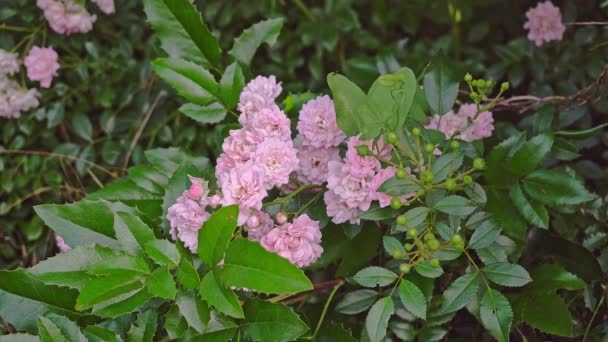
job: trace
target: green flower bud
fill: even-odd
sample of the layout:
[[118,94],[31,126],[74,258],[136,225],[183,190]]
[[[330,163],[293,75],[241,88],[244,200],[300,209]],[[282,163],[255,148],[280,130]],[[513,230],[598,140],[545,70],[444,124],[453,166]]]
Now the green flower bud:
[[509,82],[503,82],[501,85],[501,91],[503,92],[507,91],[510,87],[510,86]]
[[449,191],[454,191],[456,189],[457,185],[455,180],[450,178],[445,181],[446,189]]
[[462,243],[454,243],[454,248],[459,251],[464,251],[465,247],[464,242],[460,242]]
[[416,193],[418,197],[420,197],[424,196],[425,192],[425,189],[419,189]]
[[402,259],[405,255],[402,250],[398,249],[395,249],[391,254],[393,258],[399,260],[397,259]]
[[424,241],[427,241],[436,239],[436,237],[433,233],[429,232],[425,234],[423,238]]
[[413,250],[414,246],[410,243],[406,243],[405,242],[404,247],[407,250],[405,251],[411,252],[409,251]]
[[485,84],[485,88],[489,89],[493,87],[494,85],[494,81],[492,80],[486,80],[484,86]]
[[387,135],[387,140],[390,144],[394,145],[398,143],[398,136],[397,134],[393,132],[389,132]]
[[470,83],[472,80],[473,79],[471,74],[469,73],[467,73],[464,77],[465,82]]
[[404,179],[407,178],[408,174],[407,173],[403,168],[399,168],[396,172],[396,178],[400,179]]
[[359,156],[363,157],[370,156],[371,154],[371,152],[366,144],[364,144],[356,146],[356,149]]
[[477,170],[483,170],[485,167],[485,161],[481,158],[475,158],[473,162],[473,168]]
[[440,265],[440,261],[437,259],[435,258],[430,260],[430,265],[433,267],[439,267]]
[[406,274],[410,272],[411,270],[411,265],[410,265],[406,263],[403,263],[399,265],[399,269],[402,273]]
[[459,234],[454,234],[451,239],[451,242],[456,245],[457,244],[462,244],[464,241],[461,235]]
[[440,246],[440,242],[438,240],[434,239],[432,240],[426,241],[426,244],[428,248],[432,251],[438,250]]
[[392,208],[396,210],[400,209],[402,207],[402,203],[400,198],[396,197],[393,197],[390,202],[391,209]]
[[402,226],[406,226],[408,222],[408,218],[404,215],[398,215],[396,219],[397,224]]
[[415,137],[419,137],[421,135],[421,131],[420,128],[416,127],[411,130],[413,136]]
[[463,177],[463,182],[465,185],[469,185],[473,183],[473,178],[471,176],[467,175]]
[[433,182],[434,176],[431,170],[425,170],[420,173],[421,180],[425,183],[429,183],[429,184]]
[[450,141],[450,147],[454,150],[458,150],[460,146],[460,144],[457,140],[454,140]]
[[474,101],[477,101],[478,97],[479,99],[479,94],[475,92],[471,92],[470,94],[470,98]]
[[428,143],[424,145],[424,148],[425,152],[430,153],[432,153],[434,151],[435,147],[433,144],[429,143]]
[[414,228],[411,229],[406,232],[408,233],[406,233],[409,238],[416,238],[418,235],[418,231]]

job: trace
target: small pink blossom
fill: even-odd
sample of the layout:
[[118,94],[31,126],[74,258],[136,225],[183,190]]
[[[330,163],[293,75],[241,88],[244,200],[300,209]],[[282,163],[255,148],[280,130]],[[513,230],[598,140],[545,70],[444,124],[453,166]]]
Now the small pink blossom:
[[265,172],[265,176],[264,180],[267,189],[286,184],[289,182],[289,175],[298,167],[298,159],[291,140],[286,142],[277,138],[268,138],[258,145],[252,159],[256,164],[261,166]]
[[[353,175],[361,177],[369,176],[373,176],[377,170],[381,169],[381,162],[376,158],[371,156],[363,157],[359,155],[356,147],[362,145],[367,145],[370,150],[375,154],[381,155],[385,158],[388,156],[384,145],[380,146],[380,138],[377,147],[374,147],[372,141],[362,141],[357,137],[351,137],[347,144],[348,147],[345,158],[345,162],[351,170],[350,171]],[[390,149],[387,153],[390,160]]]
[[22,112],[25,112],[39,106],[38,97],[38,91],[35,89],[23,89],[15,80],[0,77],[0,117],[9,118],[19,118]]
[[323,253],[323,249],[320,244],[322,237],[319,226],[319,222],[310,219],[305,213],[297,218],[292,223],[282,225],[274,228],[264,236],[260,242],[264,248],[285,258],[299,267],[305,267],[315,262]]
[[257,211],[253,211],[250,217],[247,221],[247,223],[244,227],[248,234],[248,239],[255,241],[259,241],[274,227],[274,223],[271,218],[270,215],[265,212],[256,210]]
[[228,157],[237,162],[245,162],[251,159],[252,156],[256,149],[258,143],[260,143],[262,139],[247,129],[242,128],[237,130],[231,130],[228,137],[224,141],[222,145],[222,150]]
[[357,208],[353,208],[348,205],[345,200],[330,190],[324,193],[324,201],[326,205],[327,211],[327,215],[332,218],[332,222],[339,224],[346,222],[350,222],[352,224],[357,224],[361,222],[359,216],[360,212]]
[[457,113],[451,110],[443,116],[435,115],[431,118],[430,123],[424,127],[431,129],[440,130],[448,138],[457,132],[460,131],[456,138],[469,142],[480,139],[490,137],[494,128],[492,113],[488,111],[481,112],[473,122],[469,126],[469,119],[472,120],[475,118],[477,111],[477,104],[463,104]]
[[57,71],[60,67],[58,60],[58,55],[52,47],[46,48],[42,48],[34,45],[24,61],[27,71],[28,78],[33,81],[39,81],[42,88],[49,88],[53,78],[57,75]]
[[115,7],[114,0],[92,0],[99,8],[101,11],[107,15],[113,14],[115,11]]
[[281,224],[281,225],[287,222],[287,216],[281,212],[280,212],[276,215],[275,219],[276,218],[277,223]]
[[327,188],[340,197],[349,207],[358,209],[361,211],[365,211],[369,209],[372,199],[372,194],[370,191],[369,184],[373,177],[368,175],[364,176],[355,175],[351,171],[353,170],[347,165],[338,161],[329,161],[328,166],[329,172]]
[[201,228],[204,222],[208,220],[210,215],[204,208],[200,201],[194,200],[188,196],[189,190],[185,190],[183,194],[176,199],[176,203],[169,207],[167,215],[171,227],[169,232],[173,239],[182,241],[186,247],[190,249],[194,254],[198,245],[198,232]]
[[297,126],[298,131],[305,139],[305,145],[309,145],[318,148],[327,148],[337,146],[347,137],[340,129],[337,124],[335,111],[333,101],[327,96],[321,96],[307,102],[301,109]]
[[264,169],[251,161],[244,164],[239,164],[221,176],[221,187],[223,196],[221,204],[224,205],[238,204],[240,209],[238,223],[240,226],[245,224],[250,215],[250,210],[255,209],[260,210],[262,206],[262,200],[268,195],[264,183]]
[[328,165],[329,161],[340,161],[339,151],[337,147],[321,148],[315,148],[311,146],[302,146],[298,150],[299,167],[297,171],[298,175],[298,179],[307,184],[314,184],[321,185],[327,181],[328,173]]
[[526,13],[527,20],[524,25],[524,29],[528,30],[528,39],[534,42],[537,47],[551,41],[561,41],[566,28],[562,21],[561,10],[550,1],[545,1],[537,4],[537,6],[529,9]]
[[274,105],[263,109],[262,109],[253,115],[246,126],[245,126],[261,138],[266,138],[275,137],[286,141],[291,139],[291,122],[282,110],[278,106]]
[[282,90],[281,83],[277,83],[275,76],[272,75],[268,77],[258,76],[249,82],[244,88],[240,95],[238,106],[238,109],[241,114],[239,118],[239,123],[244,126],[248,124],[253,114],[258,112],[265,108],[275,105],[275,100],[280,94]]
[[217,184],[221,188],[223,175],[228,172],[236,166],[237,162],[224,153],[223,153],[216,159],[216,166],[215,173]]
[[221,198],[219,195],[215,194],[209,198],[208,204],[211,208],[216,209],[219,204],[221,200]]
[[43,10],[44,15],[50,26],[55,32],[62,34],[69,35],[73,33],[85,33],[91,30],[94,22],[96,21],[96,16],[88,13],[84,7],[73,0],[37,0],[37,6]]
[[70,250],[72,248],[68,245],[67,245],[62,237],[58,235],[56,235],[55,238],[57,247],[60,253],[64,253]]
[[2,49],[0,49],[0,78],[4,75],[13,75],[19,71],[19,61],[17,53],[12,53]]

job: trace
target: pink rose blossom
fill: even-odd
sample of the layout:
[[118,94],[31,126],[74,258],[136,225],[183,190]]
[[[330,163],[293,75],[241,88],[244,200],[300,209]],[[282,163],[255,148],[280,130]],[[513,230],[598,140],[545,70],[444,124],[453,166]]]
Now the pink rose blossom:
[[0,78],[4,75],[13,75],[19,71],[19,61],[17,53],[13,53],[0,49]]
[[551,41],[561,41],[566,28],[562,21],[562,17],[559,7],[557,7],[550,1],[545,1],[537,4],[537,6],[529,9],[526,13],[527,20],[524,25],[524,29],[529,31],[528,34],[528,39],[534,42],[537,47]]
[[262,207],[262,200],[268,195],[264,183],[264,169],[250,161],[244,164],[239,164],[221,176],[221,186],[223,197],[221,203],[223,205],[239,204],[239,215],[238,224],[241,225],[245,224],[250,215],[250,210],[255,209],[260,210]]
[[327,209],[327,215],[332,218],[332,222],[339,224],[346,222],[350,222],[352,224],[357,224],[361,222],[359,216],[360,212],[357,208],[353,208],[348,205],[343,199],[332,191],[326,191],[324,194],[324,201],[326,205]]
[[57,247],[60,253],[64,253],[70,250],[72,248],[68,245],[67,245],[62,237],[58,235],[56,235],[55,238]]
[[218,195],[216,194],[210,197],[209,198],[208,204],[211,208],[216,209],[219,204],[221,200],[221,197]]
[[304,146],[298,149],[299,167],[297,171],[299,180],[307,184],[314,184],[321,185],[327,181],[328,173],[328,165],[329,161],[340,161],[339,151],[337,147],[321,148],[315,148],[311,146]]
[[[393,196],[378,191],[381,185],[388,180],[394,177],[396,173],[396,167],[390,166],[386,168],[379,171],[374,177],[370,183],[369,187],[372,194],[372,199],[378,201],[380,207],[385,207],[389,205],[391,200]],[[411,193],[399,197],[404,202],[409,198],[413,197],[416,193]],[[411,175],[409,168],[406,168],[406,172]]]
[[40,81],[41,87],[46,88],[50,87],[53,77],[57,75],[57,71],[60,67],[58,60],[58,55],[52,47],[46,48],[41,48],[35,45],[30,51],[24,61],[27,71],[28,78],[33,81]]
[[466,117],[457,114],[451,110],[442,116],[434,115],[431,119],[429,124],[424,127],[431,129],[439,130],[448,138],[452,136],[455,132],[465,127],[467,123]]
[[322,147],[327,148],[337,146],[347,137],[340,129],[337,124],[335,111],[333,101],[327,96],[321,96],[307,102],[301,109],[297,126],[298,131],[305,139],[305,145],[309,145],[318,148]]
[[[387,153],[385,150],[384,145],[380,146],[380,138],[378,142],[378,148],[374,148],[372,145],[373,141],[362,141],[357,137],[351,137],[347,144],[348,147],[345,158],[345,162],[351,170],[350,171],[353,175],[361,177],[369,176],[373,176],[376,171],[380,169],[381,165],[380,161],[374,157],[363,157],[358,154],[356,147],[362,145],[367,145],[370,150],[376,154],[381,154],[386,158]],[[381,151],[377,151],[380,147]],[[388,153],[390,157],[390,149]]]
[[298,158],[296,155],[296,151],[293,147],[291,140],[286,142],[277,138],[269,138],[259,144],[253,156],[253,161],[264,169],[264,182],[266,185],[266,189],[271,189],[276,186],[280,186],[289,182],[289,176],[298,166]]
[[0,117],[9,118],[19,118],[22,112],[25,112],[39,106],[38,98],[38,91],[34,89],[23,89],[15,80],[0,77]]
[[189,248],[194,254],[198,245],[198,232],[201,228],[204,222],[208,220],[210,216],[205,210],[200,201],[196,200],[192,200],[189,196],[189,190],[185,190],[183,194],[176,199],[176,203],[169,207],[167,215],[171,227],[169,232],[174,240],[181,240],[187,248]]
[[244,126],[248,124],[253,114],[257,113],[263,109],[275,105],[275,100],[280,94],[282,90],[281,83],[277,83],[275,76],[271,76],[267,77],[263,76],[258,76],[247,84],[240,95],[238,106],[238,110],[242,113],[239,119],[239,123]]
[[269,251],[276,253],[299,267],[305,267],[315,262],[323,253],[323,249],[320,244],[322,236],[320,230],[318,221],[312,220],[305,214],[295,219],[292,223],[279,226],[274,228],[260,241],[263,247]]
[[260,143],[262,139],[248,130],[243,128],[236,130],[231,130],[228,137],[223,141],[222,147],[223,151],[228,157],[237,162],[245,162],[251,159],[252,156],[256,149],[258,143]]
[[371,204],[372,198],[372,194],[369,188],[369,184],[372,178],[371,176],[359,176],[352,173],[348,165],[338,161],[329,161],[328,166],[329,172],[327,188],[332,191],[342,199],[349,207],[358,209],[362,211],[368,210]]
[[448,138],[458,131],[460,131],[456,138],[469,142],[480,139],[490,137],[494,128],[492,113],[488,111],[481,112],[468,128],[468,119],[473,120],[477,112],[477,104],[463,104],[457,113],[451,110],[443,116],[435,115],[431,118],[430,123],[424,127],[431,129],[440,130]]
[[73,33],[85,33],[91,30],[94,22],[96,21],[96,16],[88,13],[84,7],[73,0],[37,0],[37,6],[43,10],[44,15],[50,26],[55,32],[62,34],[69,35]]
[[276,215],[275,219],[276,218],[277,223],[281,224],[281,225],[287,222],[287,218],[286,215],[280,212]]
[[259,241],[274,227],[274,223],[271,218],[270,215],[265,212],[261,211],[254,211],[251,216],[247,221],[247,223],[244,227],[248,234],[248,239],[255,241]]
[[115,12],[115,7],[114,0],[92,0],[99,8],[101,11],[107,15],[112,14]]
[[217,184],[220,188],[222,184],[222,176],[228,172],[236,166],[238,163],[226,155],[227,154],[222,153],[216,160],[216,166],[215,173]]
[[262,109],[251,117],[246,127],[259,136],[259,137],[264,138],[276,137],[286,141],[291,139],[291,122],[282,110],[278,106],[274,105],[273,106]]

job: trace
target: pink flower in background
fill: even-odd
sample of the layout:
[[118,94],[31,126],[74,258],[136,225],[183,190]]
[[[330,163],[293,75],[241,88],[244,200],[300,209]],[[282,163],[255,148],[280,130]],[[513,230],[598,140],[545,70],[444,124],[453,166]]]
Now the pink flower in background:
[[448,138],[452,136],[455,132],[465,127],[467,123],[466,117],[457,114],[452,110],[442,116],[434,115],[431,119],[429,124],[425,126],[425,128],[438,130],[442,132]]
[[198,232],[201,228],[204,222],[209,219],[210,215],[205,209],[204,201],[207,199],[201,197],[195,200],[191,198],[191,188],[183,192],[183,194],[176,199],[176,203],[169,207],[167,215],[167,219],[170,223],[170,233],[173,239],[182,241],[186,247],[190,249],[194,254],[198,245]]
[[241,226],[246,223],[249,217],[251,209],[255,209],[260,210],[262,206],[262,200],[268,195],[264,183],[264,169],[251,161],[244,164],[239,164],[225,173],[221,175],[221,186],[223,198],[220,204],[225,205],[238,204],[240,209],[238,223]]
[[253,114],[254,114],[267,107],[275,106],[275,100],[280,94],[282,90],[281,83],[277,83],[275,76],[271,75],[270,77],[258,76],[249,82],[244,88],[240,95],[238,105],[238,109],[241,113],[239,119],[239,123],[244,126],[248,124]]
[[264,180],[266,189],[270,189],[276,186],[287,184],[289,181],[289,175],[298,167],[298,159],[292,141],[284,141],[278,138],[268,138],[258,145],[253,157],[254,163],[261,166],[264,170],[265,176]]
[[[374,157],[364,157],[360,156],[356,148],[358,146],[363,145],[367,145],[371,152],[379,149],[373,147],[371,141],[362,141],[357,137],[351,137],[348,141],[347,145],[348,147],[345,158],[345,161],[353,175],[362,177],[374,175],[376,171],[380,169],[381,165],[380,161]],[[382,151],[385,155],[386,152]]]
[[329,161],[328,166],[329,172],[327,188],[332,191],[342,199],[349,207],[358,209],[362,211],[368,210],[371,204],[372,198],[371,193],[369,188],[369,184],[372,178],[371,176],[359,176],[352,173],[350,166],[338,161]]
[[0,77],[4,75],[13,75],[19,71],[19,61],[17,53],[13,53],[0,49]]
[[245,162],[251,159],[253,153],[256,149],[257,144],[262,141],[262,139],[248,130],[243,128],[236,130],[231,130],[228,137],[224,141],[222,145],[223,152],[231,159],[238,162]]
[[248,234],[248,239],[255,241],[259,241],[274,227],[274,223],[270,215],[265,212],[261,211],[256,211],[252,213],[252,215],[247,221],[247,223],[244,227]]
[[297,127],[298,132],[304,137],[304,145],[308,145],[319,148],[323,147],[327,148],[339,145],[347,136],[340,130],[337,124],[335,111],[333,101],[327,96],[321,96],[307,102],[302,108],[300,112]]
[[261,138],[266,138],[275,137],[286,141],[291,139],[291,122],[282,110],[278,106],[274,105],[270,107],[262,109],[250,118],[251,119],[245,127],[249,129]]
[[30,51],[24,61],[27,71],[28,78],[33,81],[40,81],[41,87],[46,88],[50,87],[53,77],[57,75],[57,71],[60,67],[58,60],[58,55],[52,47],[46,48],[41,48],[35,45]]
[[264,248],[285,258],[299,267],[305,267],[315,262],[323,253],[323,249],[320,244],[322,237],[319,226],[319,222],[311,219],[305,213],[290,223],[285,224],[272,229],[267,235],[262,238],[260,242]]
[[216,181],[218,186],[221,187],[222,183],[221,184],[222,176],[222,175],[228,172],[237,165],[237,162],[232,159],[229,157],[224,153],[223,153],[217,158],[216,162],[216,166],[215,171]]
[[63,253],[68,251],[72,248],[68,245],[67,245],[62,237],[58,235],[56,235],[55,238],[57,247],[60,253]]
[[529,9],[526,13],[527,20],[524,25],[524,29],[528,30],[528,39],[534,42],[537,47],[551,41],[561,41],[566,28],[562,21],[561,10],[550,1],[545,1],[537,4],[537,6]]
[[88,13],[84,7],[73,0],[37,0],[37,6],[43,10],[44,15],[50,26],[55,32],[62,34],[69,35],[73,33],[85,33],[91,30],[94,22],[96,21],[96,16]]
[[24,89],[15,81],[11,79],[0,77],[0,117],[9,118],[20,118],[21,113],[32,109],[38,107],[39,104],[38,99],[38,91],[35,89]]
[[443,116],[435,115],[431,118],[430,123],[424,127],[431,129],[440,130],[448,138],[452,136],[455,132],[460,131],[456,138],[470,142],[484,138],[490,137],[494,128],[493,124],[494,120],[491,112],[487,111],[481,112],[468,128],[468,118],[473,119],[477,112],[477,104],[463,104],[457,113],[451,110]]
[[348,205],[345,200],[330,190],[324,193],[324,201],[326,205],[327,209],[327,215],[332,218],[332,222],[338,224],[346,222],[349,222],[353,224],[357,224],[361,222],[359,216],[360,212],[357,208],[353,208]]
[[101,11],[107,15],[112,14],[115,12],[115,7],[114,0],[92,0],[99,8]]
[[315,148],[311,146],[303,146],[298,149],[299,166],[297,172],[299,180],[307,184],[314,184],[321,185],[327,181],[328,173],[328,165],[329,161],[340,161],[339,149],[335,147],[323,148]]

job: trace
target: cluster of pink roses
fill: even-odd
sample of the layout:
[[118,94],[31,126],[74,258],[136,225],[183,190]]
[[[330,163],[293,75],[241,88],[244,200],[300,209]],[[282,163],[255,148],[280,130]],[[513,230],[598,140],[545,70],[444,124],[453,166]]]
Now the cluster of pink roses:
[[527,20],[524,25],[524,29],[528,31],[528,39],[534,42],[536,46],[540,46],[551,41],[561,41],[566,28],[562,21],[561,10],[548,0],[543,2],[538,3],[536,7],[530,8],[526,13]]
[[456,132],[460,132],[455,138],[469,142],[490,137],[494,128],[493,123],[494,122],[492,113],[489,111],[483,111],[475,118],[477,111],[477,104],[462,104],[457,113],[452,110],[442,116],[434,115],[425,127],[429,129],[440,130],[447,138],[451,138]]
[[[74,33],[85,33],[91,30],[96,20],[96,15],[91,15],[80,2],[72,0],[37,0],[37,6],[43,11],[44,15],[50,26],[56,33],[68,35]],[[115,12],[114,0],[92,0],[100,9],[104,14],[111,14]]]

